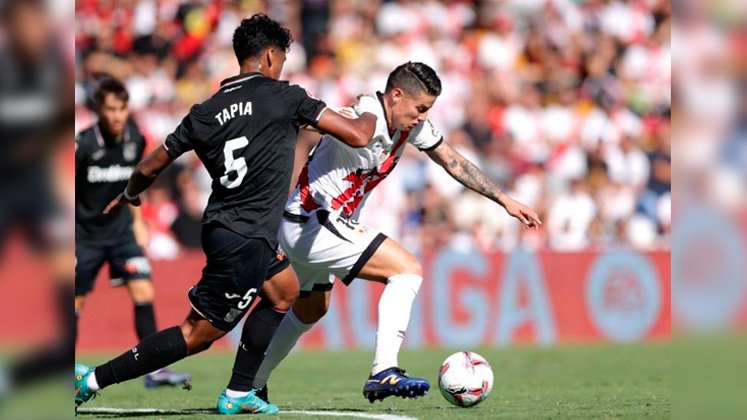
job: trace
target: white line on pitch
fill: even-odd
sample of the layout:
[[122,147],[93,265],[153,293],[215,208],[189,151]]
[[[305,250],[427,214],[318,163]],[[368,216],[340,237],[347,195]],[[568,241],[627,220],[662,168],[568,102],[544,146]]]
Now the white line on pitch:
[[[199,413],[210,414],[215,414],[215,410],[209,409],[198,409],[178,410],[143,408],[123,408],[101,407],[93,407],[89,408],[84,408],[77,410],[81,414],[178,414],[195,414]],[[413,417],[385,414],[365,413],[349,411],[327,411],[321,410],[317,411],[297,410],[282,411],[278,414],[297,414],[315,416],[346,417],[350,417],[377,420],[418,420]]]

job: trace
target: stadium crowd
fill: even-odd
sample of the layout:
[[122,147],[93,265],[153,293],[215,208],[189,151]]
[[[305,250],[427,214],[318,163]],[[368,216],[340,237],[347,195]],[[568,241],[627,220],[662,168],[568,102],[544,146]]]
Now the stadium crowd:
[[[526,230],[490,202],[465,189],[412,147],[399,162],[400,167],[372,193],[361,220],[400,240],[415,253],[434,247],[508,251],[517,246],[564,251],[632,247],[643,250],[668,249],[671,224],[671,166],[670,133],[671,79],[670,2],[665,0],[564,0],[448,1],[414,0],[383,1],[349,0],[259,1],[144,0],[140,1],[77,0],[76,5],[76,131],[96,120],[90,108],[93,89],[103,74],[126,81],[133,117],[154,146],[175,128],[192,104],[208,99],[222,79],[238,72],[231,46],[231,34],[242,18],[261,11],[289,26],[297,42],[292,45],[282,77],[300,85],[332,106],[349,106],[358,95],[383,90],[388,73],[404,61],[421,61],[435,67],[443,83],[443,92],[429,116],[449,141],[514,197],[536,209],[545,223],[540,231]],[[184,156],[149,192],[143,212],[151,228],[150,255],[154,258],[174,258],[182,248],[200,247],[200,218],[210,190],[210,178],[193,155]],[[296,174],[320,135],[303,132],[297,148]]]

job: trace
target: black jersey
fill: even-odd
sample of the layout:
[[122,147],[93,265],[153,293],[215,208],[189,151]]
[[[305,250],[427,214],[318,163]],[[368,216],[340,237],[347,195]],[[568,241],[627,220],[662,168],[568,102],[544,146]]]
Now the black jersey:
[[75,197],[76,205],[76,241],[87,244],[102,245],[111,245],[122,241],[124,236],[132,232],[132,215],[129,206],[121,206],[116,208],[108,215],[101,214],[104,209],[119,193],[123,192],[136,165],[142,158],[145,147],[145,140],[135,124],[130,119],[120,140],[107,140],[102,134],[99,123],[79,133],[76,139]]
[[164,145],[172,159],[189,150],[194,150],[205,166],[212,179],[212,192],[203,216],[203,223],[217,222],[243,236],[265,239],[274,247],[293,168],[294,154],[299,126],[316,123],[326,108],[324,102],[311,98],[303,88],[265,77],[259,73],[246,73],[224,80],[218,92],[205,102],[194,106],[173,133],[168,136]]
[[[66,110],[66,69],[63,56],[55,49],[50,47],[48,52],[40,62],[29,64],[20,59],[17,53],[7,47],[0,50],[0,187],[5,204],[28,191],[29,186],[22,183],[46,182],[49,146],[61,137],[57,130]],[[12,192],[13,198],[7,195]]]

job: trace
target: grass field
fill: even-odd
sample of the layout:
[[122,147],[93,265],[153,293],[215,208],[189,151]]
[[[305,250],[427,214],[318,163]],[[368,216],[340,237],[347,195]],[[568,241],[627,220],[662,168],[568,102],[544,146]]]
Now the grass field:
[[[284,411],[330,411],[327,416],[302,413],[286,413],[279,416],[284,419],[307,419],[328,417],[337,412],[347,412],[351,415],[337,418],[366,415],[370,418],[465,419],[519,418],[669,418],[671,414],[670,344],[652,343],[623,346],[593,346],[550,348],[481,348],[473,349],[491,361],[496,378],[493,390],[487,400],[475,407],[466,409],[449,405],[435,388],[422,399],[404,400],[391,397],[381,402],[371,404],[361,396],[362,385],[370,366],[372,351],[340,352],[293,352],[278,369],[270,382],[270,400]],[[172,388],[146,390],[141,379],[106,388],[96,400],[81,407],[80,419],[109,418],[169,419],[194,419],[217,418],[212,412],[219,395],[228,381],[233,360],[233,354],[215,351],[182,361],[175,368],[192,372],[194,388],[190,391]],[[426,377],[435,385],[439,364],[453,351],[440,349],[402,352],[400,362],[412,375]],[[103,361],[105,357],[82,357],[77,361],[92,364]],[[90,412],[104,408],[127,409],[120,412]],[[126,411],[135,409],[158,409],[162,412],[144,412]]]

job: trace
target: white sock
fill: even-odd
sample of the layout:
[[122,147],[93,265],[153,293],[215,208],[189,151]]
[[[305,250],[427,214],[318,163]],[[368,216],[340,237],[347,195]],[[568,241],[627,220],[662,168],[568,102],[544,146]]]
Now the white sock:
[[95,372],[93,372],[87,377],[86,381],[88,388],[92,391],[98,391],[100,388],[96,378]]
[[259,367],[255,375],[253,386],[258,389],[263,388],[266,384],[269,377],[272,372],[287,355],[294,346],[303,333],[309,330],[315,324],[303,324],[297,317],[292,309],[287,312],[274,334],[265,354],[264,360]]
[[230,389],[226,389],[226,394],[228,397],[235,398],[241,398],[246,396],[249,395],[249,391],[235,391]]
[[399,274],[389,278],[378,304],[378,324],[376,336],[375,353],[373,364],[371,370],[371,376],[375,375],[384,370],[398,365],[398,354],[408,325],[413,302],[423,280],[421,276],[413,274]]

